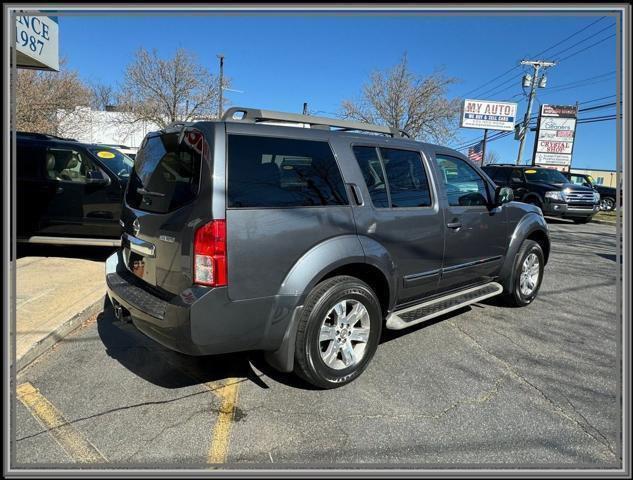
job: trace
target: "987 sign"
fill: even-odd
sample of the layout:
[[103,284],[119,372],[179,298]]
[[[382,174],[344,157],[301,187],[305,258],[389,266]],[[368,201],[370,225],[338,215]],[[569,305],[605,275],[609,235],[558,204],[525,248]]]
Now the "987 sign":
[[50,69],[57,70],[59,65],[58,58],[58,26],[55,17],[51,17],[32,15],[16,16],[16,49],[18,53],[18,66],[35,67],[44,67]]

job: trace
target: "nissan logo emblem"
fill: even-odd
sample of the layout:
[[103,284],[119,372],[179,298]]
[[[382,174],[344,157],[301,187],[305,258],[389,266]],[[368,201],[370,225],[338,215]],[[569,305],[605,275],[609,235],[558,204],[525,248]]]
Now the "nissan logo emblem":
[[133,221],[132,225],[134,236],[138,235],[138,234],[140,230],[140,224],[137,218]]

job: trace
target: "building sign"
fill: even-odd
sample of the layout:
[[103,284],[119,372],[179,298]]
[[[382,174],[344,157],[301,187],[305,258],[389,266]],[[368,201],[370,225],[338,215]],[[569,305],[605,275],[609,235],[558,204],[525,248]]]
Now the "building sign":
[[462,108],[461,127],[470,128],[510,131],[514,130],[514,126],[517,110],[517,104],[509,102],[500,102],[480,100],[465,99]]
[[16,63],[18,68],[28,68],[59,71],[58,34],[58,28],[57,17],[53,17],[29,15],[16,15]]
[[533,164],[538,165],[552,167],[557,167],[557,169],[568,169],[571,164],[576,125],[577,106],[542,105],[539,117],[536,142],[535,144]]

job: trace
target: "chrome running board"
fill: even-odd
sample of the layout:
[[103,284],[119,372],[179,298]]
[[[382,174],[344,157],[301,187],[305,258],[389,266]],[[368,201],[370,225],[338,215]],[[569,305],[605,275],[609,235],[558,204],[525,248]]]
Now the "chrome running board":
[[395,311],[387,317],[386,328],[394,330],[400,330],[420,323],[466,306],[500,294],[504,289],[498,282],[491,282],[486,284],[470,288],[456,292],[408,307],[401,310]]

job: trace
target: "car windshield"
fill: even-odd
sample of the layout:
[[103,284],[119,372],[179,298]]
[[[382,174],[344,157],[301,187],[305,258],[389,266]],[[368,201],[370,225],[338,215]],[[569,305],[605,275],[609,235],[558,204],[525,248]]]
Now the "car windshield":
[[90,152],[97,157],[113,172],[120,178],[126,180],[128,179],[135,163],[132,159],[115,149],[103,147],[98,147],[96,148],[91,148]]
[[525,169],[524,172],[528,181],[534,182],[551,183],[556,184],[569,183],[569,181],[563,174],[556,170],[550,169]]

